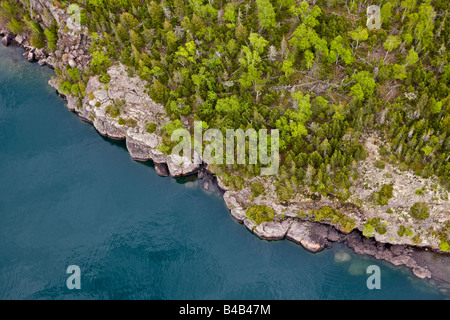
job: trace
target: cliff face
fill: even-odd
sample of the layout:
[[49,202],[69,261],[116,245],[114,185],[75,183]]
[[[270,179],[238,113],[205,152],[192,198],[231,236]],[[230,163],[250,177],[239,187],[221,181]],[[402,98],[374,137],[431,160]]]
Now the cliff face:
[[[266,192],[254,198],[250,189],[231,190],[222,182],[219,175],[217,179],[220,188],[225,191],[224,198],[233,218],[260,238],[270,240],[288,239],[301,245],[309,251],[316,252],[330,246],[333,241],[345,242],[358,253],[371,255],[391,262],[396,265],[401,264],[411,267],[418,277],[431,277],[432,273],[427,266],[421,265],[413,258],[413,248],[404,246],[418,246],[410,238],[397,236],[396,231],[401,223],[414,227],[415,220],[399,219],[397,221],[388,215],[382,215],[390,224],[386,235],[374,234],[375,239],[365,239],[361,234],[367,221],[380,215],[370,204],[358,206],[351,202],[345,203],[324,196],[318,201],[305,196],[293,198],[287,203],[278,200],[274,188],[277,177],[256,178],[251,183],[262,183]],[[154,160],[159,174],[175,177],[196,173],[209,166],[192,164],[188,159],[175,155],[166,155],[157,148],[163,139],[155,132],[148,132],[148,124],[153,123],[160,129],[170,120],[162,105],[156,103],[149,98],[145,84],[137,77],[130,76],[125,66],[116,63],[106,71],[111,81],[106,85],[96,76],[88,79],[82,99],[68,94],[64,94],[69,110],[75,112],[85,121],[92,123],[99,133],[109,138],[125,140],[127,148],[132,158],[139,161]],[[38,60],[40,64],[63,70],[70,68],[87,69],[91,58],[88,50],[91,40],[86,29],[74,30],[67,27],[69,16],[66,10],[56,6],[50,1],[30,0],[33,18],[47,28],[56,20],[58,27],[57,49],[51,53],[31,47],[27,34],[12,35],[6,30],[2,31],[4,44],[9,44],[13,39],[27,50],[25,54],[30,61]],[[353,220],[355,231],[346,230],[338,223],[327,220],[317,223],[309,213],[324,206],[340,211]],[[271,207],[275,212],[274,221],[257,224],[247,217],[246,211],[249,206],[255,204]],[[449,202],[441,201],[436,207],[437,223],[448,222]],[[421,245],[439,250],[439,241],[431,236],[424,237]],[[58,77],[49,82],[57,91],[60,85]],[[111,113],[111,108],[116,108],[115,112]],[[185,126],[190,126],[186,121]],[[363,195],[362,191],[357,194]]]

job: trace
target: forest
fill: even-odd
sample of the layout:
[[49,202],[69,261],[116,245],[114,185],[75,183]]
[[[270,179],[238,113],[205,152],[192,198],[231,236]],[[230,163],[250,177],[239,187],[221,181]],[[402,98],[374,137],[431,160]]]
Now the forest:
[[[69,68],[55,71],[61,78],[60,90],[82,98],[88,78],[96,74],[106,86],[109,81],[107,68],[119,61],[127,67],[129,74],[138,76],[147,83],[148,93],[153,100],[164,105],[171,120],[163,129],[148,123],[149,132],[158,131],[164,137],[161,149],[168,153],[173,145],[169,135],[184,122],[202,121],[204,129],[279,129],[281,164],[276,180],[278,199],[287,200],[298,192],[330,194],[343,200],[349,198],[349,190],[358,176],[357,163],[368,155],[363,142],[368,136],[377,135],[384,143],[380,153],[384,162],[394,164],[401,170],[410,170],[422,177],[437,176],[443,186],[450,190],[450,80],[449,51],[450,23],[448,0],[382,0],[378,1],[338,0],[297,1],[293,0],[247,0],[233,1],[211,0],[80,0],[52,2],[63,9],[76,1],[81,8],[81,23],[88,28],[92,42],[89,50],[92,58],[88,69]],[[28,31],[33,46],[50,51],[55,50],[58,37],[56,24],[46,30],[30,18],[27,1],[1,1],[0,21],[15,33]],[[226,183],[236,189],[242,188],[247,177],[259,176],[259,165],[235,166],[218,165],[216,171],[222,174]],[[371,3],[381,7],[381,29],[368,30],[366,9]]]

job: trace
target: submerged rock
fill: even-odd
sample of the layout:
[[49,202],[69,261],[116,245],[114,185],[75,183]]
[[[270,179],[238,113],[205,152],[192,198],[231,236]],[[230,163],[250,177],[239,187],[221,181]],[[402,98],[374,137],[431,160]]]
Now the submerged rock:
[[338,251],[340,252],[335,253],[334,258],[335,262],[341,263],[346,262],[351,260],[351,257],[349,253],[342,251]]

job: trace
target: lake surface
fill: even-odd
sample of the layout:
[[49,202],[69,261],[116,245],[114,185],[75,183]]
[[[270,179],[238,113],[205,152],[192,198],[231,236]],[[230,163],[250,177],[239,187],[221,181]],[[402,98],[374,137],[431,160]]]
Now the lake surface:
[[[133,162],[123,144],[104,139],[89,125],[67,110],[64,103],[47,83],[54,73],[51,69],[28,63],[21,55],[22,49],[0,47],[0,299],[444,299],[444,295],[426,281],[418,279],[407,269],[355,254],[340,243],[318,254],[312,254],[290,241],[271,242],[260,240],[231,218],[220,194],[206,192],[194,181],[182,181],[159,177],[151,165]],[[66,285],[68,265],[79,265],[81,272],[81,290],[69,290]],[[381,290],[368,290],[366,268],[377,264],[381,269]],[[349,261],[337,262],[334,256],[343,252],[351,256]]]

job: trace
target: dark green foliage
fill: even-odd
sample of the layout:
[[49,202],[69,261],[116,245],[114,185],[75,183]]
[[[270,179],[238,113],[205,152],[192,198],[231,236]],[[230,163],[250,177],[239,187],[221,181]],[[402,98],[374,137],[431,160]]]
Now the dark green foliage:
[[414,234],[412,230],[408,227],[402,225],[398,228],[397,233],[400,237],[406,236],[407,237],[412,237]]
[[393,186],[391,185],[386,185],[386,184],[382,186],[379,192],[374,192],[373,195],[373,201],[379,205],[387,205],[389,200],[389,199],[393,197]]
[[349,232],[355,228],[355,223],[354,219],[345,216],[340,212],[329,207],[325,206],[317,210],[312,212],[315,221],[328,221],[341,227],[344,232]]
[[[377,218],[370,219],[366,222],[364,226],[363,233],[366,237],[372,237],[374,236],[374,232],[376,232],[381,235],[385,234],[387,231],[386,227],[386,223],[382,223],[381,219],[377,217]],[[402,232],[404,232],[403,229]]]
[[110,105],[106,107],[106,111],[112,118],[116,118],[117,117],[121,114],[121,111],[126,103],[125,100],[121,100],[117,99]]
[[54,24],[48,29],[44,30],[44,32],[47,42],[47,46],[48,50],[52,51],[56,50],[56,48],[58,37],[58,28],[56,24]]
[[251,190],[254,197],[258,197],[259,195],[263,194],[264,190],[264,188],[262,184],[257,182],[251,184]]
[[247,209],[246,214],[249,219],[253,221],[258,225],[265,222],[272,222],[275,216],[275,211],[271,208],[266,206],[260,205],[252,205]]
[[410,213],[414,218],[422,220],[426,220],[429,216],[429,210],[427,204],[424,202],[416,202],[410,209]]
[[151,123],[147,124],[147,130],[145,130],[149,133],[153,133],[155,132],[157,128],[155,123]]

